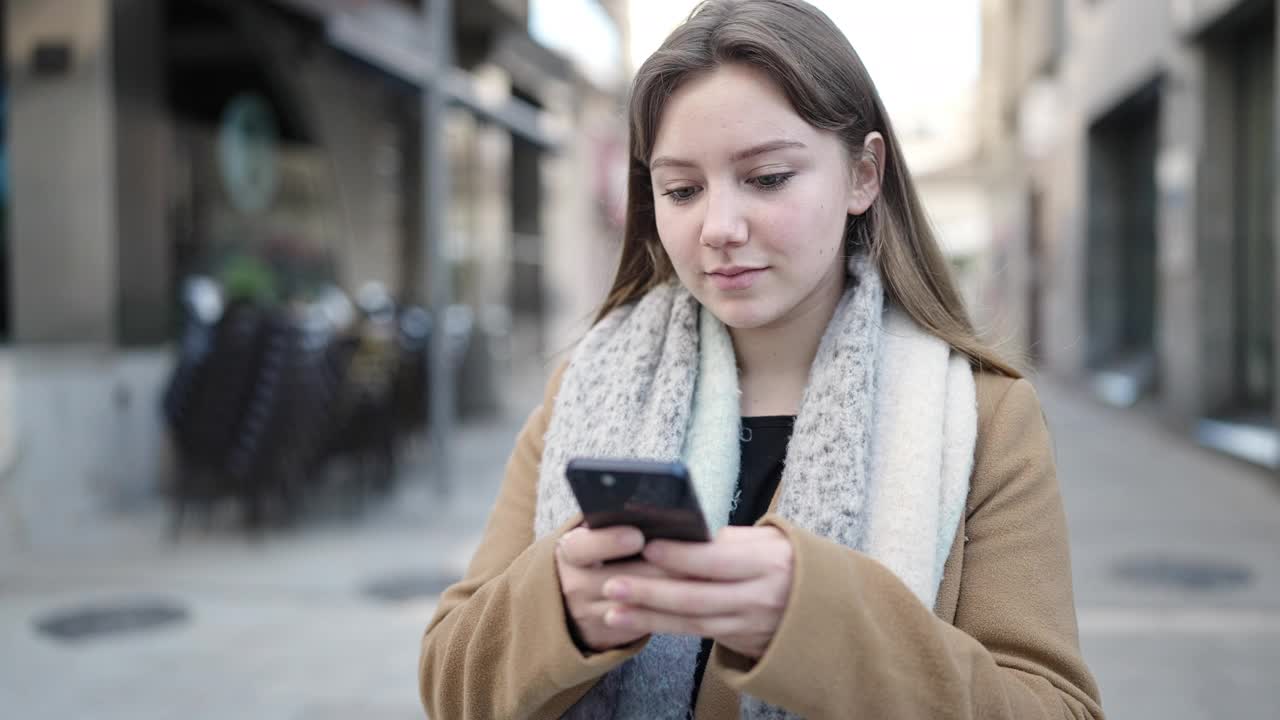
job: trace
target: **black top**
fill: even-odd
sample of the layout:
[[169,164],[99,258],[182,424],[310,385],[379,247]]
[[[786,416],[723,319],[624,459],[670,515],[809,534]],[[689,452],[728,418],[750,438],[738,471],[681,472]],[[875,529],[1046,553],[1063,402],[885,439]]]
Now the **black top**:
[[[738,485],[729,521],[731,525],[752,525],[766,513],[781,479],[787,446],[790,439],[795,420],[793,416],[742,417],[740,443],[741,455]],[[697,662],[692,696],[690,706],[694,707],[713,643],[712,639],[703,639]]]

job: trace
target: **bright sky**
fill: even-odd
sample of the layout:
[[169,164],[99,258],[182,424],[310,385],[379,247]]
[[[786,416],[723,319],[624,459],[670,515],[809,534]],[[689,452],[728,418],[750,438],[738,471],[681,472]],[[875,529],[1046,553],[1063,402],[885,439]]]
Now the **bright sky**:
[[[531,0],[529,8],[529,31],[538,42],[560,51],[575,61],[581,70],[605,86],[616,80],[622,61],[621,39],[614,23],[596,0]],[[662,42],[660,38],[654,42],[654,49]]]
[[[939,96],[949,97],[959,93],[977,80],[979,70],[980,48],[980,0],[809,0],[825,12],[846,34],[866,65],[892,114],[910,112],[924,105],[933,105]],[[630,0],[630,19],[632,35],[632,65],[636,68],[657,48],[668,33],[688,15],[697,0]]]

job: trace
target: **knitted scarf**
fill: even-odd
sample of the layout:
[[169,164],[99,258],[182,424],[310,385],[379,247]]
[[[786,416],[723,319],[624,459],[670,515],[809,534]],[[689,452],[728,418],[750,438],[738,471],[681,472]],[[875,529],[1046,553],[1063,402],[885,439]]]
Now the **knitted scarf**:
[[[786,454],[777,512],[800,527],[877,559],[895,573],[927,607],[933,607],[945,563],[967,498],[977,424],[975,386],[968,363],[941,340],[922,330],[901,309],[885,305],[880,275],[863,256],[850,259],[847,288],[819,345]],[[685,460],[712,533],[727,524],[739,472],[739,392],[736,362],[727,329],[675,282],[655,288],[634,304],[618,308],[593,327],[574,352],[556,398],[541,460],[534,533],[540,538],[554,532],[579,511],[563,473],[573,457]],[[688,717],[700,637],[654,635],[639,654],[605,675],[564,717],[679,720]],[[746,695],[741,700],[741,718],[790,718],[794,715]]]

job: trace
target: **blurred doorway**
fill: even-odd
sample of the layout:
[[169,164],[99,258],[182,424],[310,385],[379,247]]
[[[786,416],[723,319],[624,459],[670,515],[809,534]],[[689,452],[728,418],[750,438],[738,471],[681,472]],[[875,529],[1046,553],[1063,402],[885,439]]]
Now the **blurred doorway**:
[[1153,79],[1090,127],[1088,146],[1088,233],[1087,288],[1088,358],[1097,391],[1105,401],[1122,406],[1132,405],[1156,388],[1158,381],[1155,338],[1157,297],[1155,169],[1159,121],[1159,81]]
[[[9,236],[10,200],[8,176],[8,105],[9,93],[7,73],[0,71],[0,342],[8,342],[10,338],[10,249]],[[7,57],[6,39],[8,29],[6,24],[7,10],[5,1],[0,0],[0,58]]]
[[1233,404],[1243,419],[1270,425],[1275,396],[1276,362],[1275,220],[1273,210],[1275,191],[1275,48],[1273,23],[1253,26],[1241,35],[1235,46],[1236,102],[1235,160],[1240,190],[1235,196],[1235,246],[1233,255],[1235,323],[1233,329],[1234,372],[1235,382]]
[[1204,158],[1207,190],[1200,197],[1200,212],[1204,213],[1201,242],[1203,335],[1202,341],[1206,386],[1203,400],[1207,416],[1198,421],[1197,436],[1203,444],[1264,466],[1280,468],[1280,439],[1277,382],[1277,320],[1275,180],[1276,159],[1275,4],[1270,2],[1243,4],[1203,35],[1206,81],[1205,113],[1207,151]]

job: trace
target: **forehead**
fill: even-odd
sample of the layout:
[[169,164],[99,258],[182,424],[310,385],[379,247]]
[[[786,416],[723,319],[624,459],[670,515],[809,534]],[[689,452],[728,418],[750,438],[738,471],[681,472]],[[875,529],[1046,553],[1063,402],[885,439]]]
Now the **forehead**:
[[660,117],[652,156],[672,154],[691,157],[733,152],[746,145],[777,139],[800,141],[810,146],[819,139],[820,133],[795,112],[783,90],[765,73],[745,65],[735,64],[723,66],[685,82],[668,100]]

